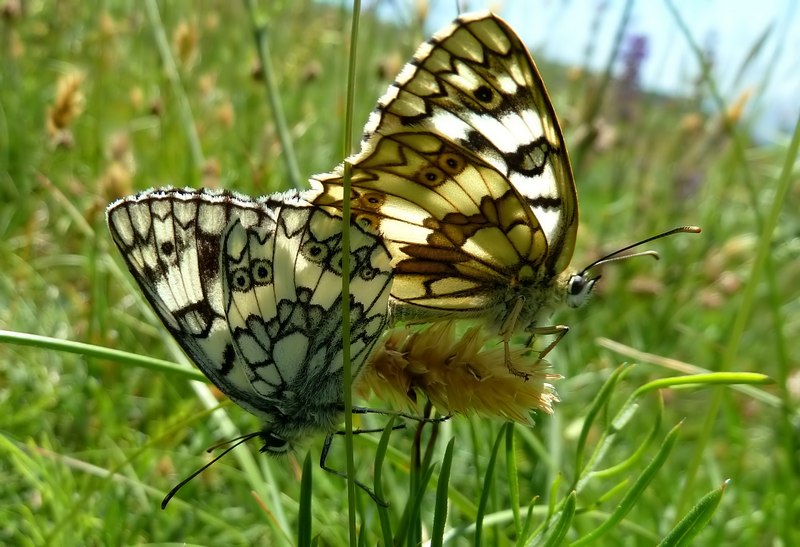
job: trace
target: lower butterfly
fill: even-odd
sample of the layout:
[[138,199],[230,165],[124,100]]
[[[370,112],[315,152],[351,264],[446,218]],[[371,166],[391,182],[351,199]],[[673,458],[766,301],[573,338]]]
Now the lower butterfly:
[[[254,200],[226,192],[159,189],[120,199],[108,206],[107,221],[112,237],[145,297],[174,338],[205,375],[229,398],[264,421],[259,435],[267,453],[284,453],[308,436],[319,433],[331,436],[343,419],[342,268],[342,220],[306,202],[294,192]],[[387,323],[387,309],[392,276],[389,256],[380,239],[355,225],[350,231],[350,350],[353,378],[357,377]],[[185,480],[163,501],[164,506]]]

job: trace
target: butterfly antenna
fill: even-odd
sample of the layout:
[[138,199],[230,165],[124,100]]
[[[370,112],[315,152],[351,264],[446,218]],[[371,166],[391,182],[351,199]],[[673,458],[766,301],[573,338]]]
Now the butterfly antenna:
[[651,256],[657,260],[659,257],[658,253],[654,251],[644,251],[620,256],[620,254],[639,246],[653,241],[679,233],[700,233],[701,229],[696,226],[680,226],[647,238],[626,246],[604,256],[593,262],[582,270],[581,275],[598,266],[612,262],[643,256]]
[[241,444],[255,437],[259,436],[262,432],[254,432],[226,441],[216,444],[206,450],[209,452],[227,444],[231,445],[208,463],[204,465],[172,488],[162,501],[161,506],[163,511],[171,499],[176,495],[179,490],[193,479],[199,475],[226,455],[232,450]]
[[235,438],[219,442],[213,445],[206,449],[207,454],[213,451],[228,445],[233,445],[228,448],[226,452],[242,443],[255,437],[260,435],[261,432],[256,432],[252,433],[248,433]]

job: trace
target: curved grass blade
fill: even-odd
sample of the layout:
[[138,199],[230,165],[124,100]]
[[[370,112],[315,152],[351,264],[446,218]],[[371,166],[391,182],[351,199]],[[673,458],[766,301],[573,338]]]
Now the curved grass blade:
[[550,535],[542,545],[544,547],[557,546],[561,545],[569,529],[575,514],[577,499],[576,491],[572,491],[567,497],[560,516],[553,529]]
[[632,454],[622,462],[605,469],[591,472],[591,477],[598,479],[604,479],[621,473],[631,468],[632,466],[643,458],[646,451],[655,441],[660,431],[662,422],[663,412],[663,398],[660,392],[657,392],[657,399],[656,412],[654,417],[653,426],[649,435],[643,440]]
[[[614,371],[601,388],[594,399],[590,408],[586,415],[582,429],[577,442],[575,462],[576,478],[576,485],[582,473],[585,447],[593,424],[596,418],[607,403],[616,385],[623,375],[631,368],[630,365],[622,365]],[[574,484],[572,489],[576,489]],[[588,463],[587,468],[591,467]]]
[[606,521],[593,531],[574,542],[573,546],[585,545],[593,542],[619,524],[632,508],[637,500],[653,479],[660,468],[665,463],[675,444],[681,424],[679,422],[667,435],[658,452],[633,484],[631,488],[619,503]]

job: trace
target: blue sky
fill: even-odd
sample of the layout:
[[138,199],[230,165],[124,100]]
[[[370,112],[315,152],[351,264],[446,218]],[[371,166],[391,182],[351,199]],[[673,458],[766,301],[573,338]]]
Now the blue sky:
[[[755,120],[759,138],[769,141],[782,140],[792,130],[800,112],[800,2],[792,0],[674,0],[674,5],[689,28],[696,42],[714,52],[714,68],[721,91],[730,102],[746,90],[754,92],[746,113]],[[587,46],[595,45],[588,65],[598,70],[605,66],[626,0],[507,0],[503,2],[474,1],[461,3],[465,11],[491,8],[507,20],[530,47],[534,56],[573,65],[584,64]],[[635,4],[626,35],[646,35],[648,43],[648,56],[642,69],[642,81],[646,88],[673,94],[688,93],[700,69],[665,0],[639,0]],[[457,15],[456,0],[430,0],[428,21],[430,33],[445,25]],[[407,17],[417,0],[384,0],[379,3],[381,13],[387,17]],[[760,37],[768,31],[766,43],[747,70],[740,74],[740,69]],[[591,28],[598,21],[599,32],[593,36]]]

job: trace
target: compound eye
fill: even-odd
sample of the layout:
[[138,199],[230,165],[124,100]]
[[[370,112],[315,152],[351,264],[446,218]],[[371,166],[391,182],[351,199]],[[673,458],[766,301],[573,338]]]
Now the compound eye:
[[575,274],[570,277],[568,291],[570,296],[577,296],[584,291],[587,282],[585,278],[581,275]]
[[589,297],[594,285],[599,278],[597,277],[590,279],[586,277],[582,272],[571,276],[568,282],[567,289],[567,304],[573,308],[577,308],[583,305]]
[[283,454],[289,450],[289,444],[287,440],[269,431],[265,431],[261,435],[262,440],[264,441],[264,445],[259,451],[274,454]]

